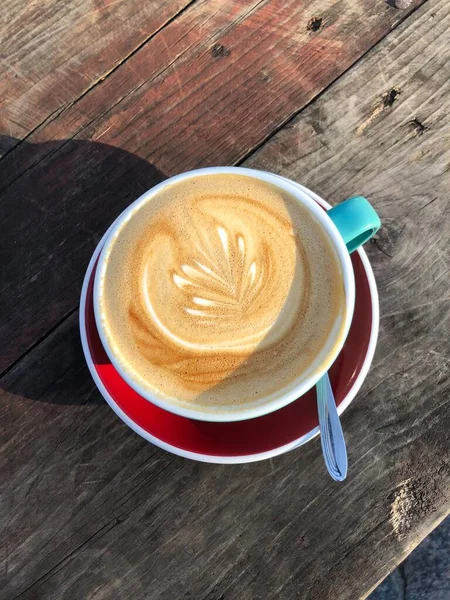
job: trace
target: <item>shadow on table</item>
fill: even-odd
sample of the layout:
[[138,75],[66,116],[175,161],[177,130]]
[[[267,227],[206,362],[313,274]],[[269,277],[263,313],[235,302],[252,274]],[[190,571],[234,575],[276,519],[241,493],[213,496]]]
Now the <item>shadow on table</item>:
[[[51,403],[74,404],[97,400],[98,394],[92,393],[93,384],[84,361],[78,330],[78,311],[74,310],[78,303],[83,277],[92,252],[110,224],[130,203],[151,187],[165,179],[165,175],[146,160],[119,148],[96,142],[72,139],[33,144],[22,142],[0,162],[2,188],[0,210],[2,224],[0,245],[2,313],[0,321],[0,338],[2,342],[2,358],[0,370],[7,369],[0,383],[1,388],[17,396]],[[10,148],[18,142],[8,136],[0,136],[0,147]],[[23,357],[11,369],[9,359],[12,355]],[[29,349],[38,339],[40,344],[33,351]]]

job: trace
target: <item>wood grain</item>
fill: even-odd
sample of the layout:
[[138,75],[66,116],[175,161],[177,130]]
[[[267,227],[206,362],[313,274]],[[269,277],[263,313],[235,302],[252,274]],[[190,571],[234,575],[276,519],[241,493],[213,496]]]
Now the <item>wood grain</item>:
[[450,510],[450,459],[448,433],[450,425],[449,269],[449,166],[450,8],[445,0],[429,0],[410,20],[404,23],[248,161],[247,166],[268,168],[308,184],[327,198],[336,201],[354,192],[366,193],[381,215],[385,225],[368,251],[378,279],[382,313],[379,346],[372,369],[362,391],[343,417],[350,458],[349,480],[335,485],[325,473],[318,440],[289,454],[259,464],[232,466],[199,465],[161,452],[142,440],[123,425],[95,392],[79,348],[76,312],[3,377],[0,463],[3,507],[0,520],[3,529],[1,599],[134,598],[138,600],[272,600],[353,600],[364,597]]
[[[8,349],[33,338],[38,342],[40,333],[46,333],[38,323],[56,324],[62,315],[68,315],[77,306],[82,274],[91,251],[92,240],[100,241],[101,233],[111,222],[110,211],[117,213],[147,189],[162,180],[164,176],[148,162],[124,151],[110,146],[71,140],[58,155],[57,167],[46,169],[35,175],[23,190],[20,202],[11,197],[4,199],[3,239],[0,247],[2,315],[0,327],[0,338],[4,341],[1,352],[3,365],[8,364],[12,357]],[[19,279],[26,286],[31,285],[36,289],[27,297],[22,294]],[[61,275],[66,276],[66,284],[62,285]],[[12,228],[16,233],[11,236]],[[28,270],[31,266],[33,275]]]
[[189,4],[189,0],[152,0],[144,2],[134,2],[130,0],[59,0],[34,1],[5,0],[0,6],[1,39],[2,53],[0,61],[0,131],[10,134],[0,143],[0,156],[14,147],[18,140],[25,137],[46,119],[51,119],[106,76],[174,16]]
[[[0,162],[5,189],[0,198],[2,209],[2,256],[7,267],[2,291],[5,310],[0,329],[3,344],[0,370],[9,366],[76,307],[83,271],[96,241],[113,219],[152,179],[129,180],[134,176],[125,162],[148,161],[158,173],[171,174],[203,165],[235,163],[323,89],[393,27],[404,14],[371,0],[340,0],[333,2],[315,0],[307,5],[293,0],[226,2],[209,0],[195,3],[156,35],[110,76],[63,113],[35,133]],[[308,24],[314,15],[321,15],[322,26],[313,32]],[[116,170],[109,156],[112,151],[120,164]]]
[[169,600],[195,598],[217,600],[221,598],[266,599],[353,599],[361,597],[428,533],[448,509],[450,469],[446,432],[449,426],[448,375],[442,377],[435,391],[440,403],[433,403],[425,392],[431,378],[438,379],[441,366],[416,360],[415,386],[405,386],[393,395],[383,383],[390,377],[393,387],[410,367],[410,354],[403,352],[393,373],[391,360],[378,359],[360,397],[343,417],[351,466],[348,480],[342,485],[334,484],[325,472],[318,439],[303,448],[270,461],[248,465],[218,466],[190,462],[155,449],[122,424],[94,389],[79,346],[77,315],[73,315],[1,381],[2,435],[6,441],[0,453],[3,507],[0,523],[3,533],[1,599],[124,598]]
[[[368,432],[367,449],[373,456],[373,463],[367,476],[367,494],[374,495],[375,508],[357,516],[373,524],[374,530],[358,542],[358,550],[347,554],[344,563],[336,563],[330,585],[336,598],[357,598],[357,590],[344,591],[349,581],[362,581],[370,587],[362,573],[377,572],[380,580],[407,554],[428,531],[423,521],[443,518],[450,510],[449,452],[450,448],[447,429],[449,419],[450,311],[449,189],[450,185],[450,104],[449,98],[450,56],[450,11],[446,2],[430,1],[416,13],[414,26],[402,26],[384,40],[377,52],[373,52],[282,130],[246,162],[246,166],[277,172],[307,185],[333,203],[359,192],[369,198],[381,216],[383,227],[367,249],[379,286],[381,313],[380,336],[375,362],[362,398],[350,412]],[[390,525],[401,546],[394,545],[387,525],[376,525],[381,515],[387,515],[383,502],[386,497],[393,498],[390,510]],[[381,480],[387,466],[378,456],[386,450],[390,455],[392,483]],[[415,447],[417,427],[423,432],[429,427],[429,434],[424,434],[419,453]],[[317,597],[322,597],[321,584],[317,583]]]
[[[77,134],[86,139],[114,144],[158,164],[159,168],[168,172],[190,168],[193,164],[234,162],[251,150],[254,143],[259,143],[339,75],[408,14],[369,0],[349,1],[312,0],[307,6],[294,0],[254,0],[223,2],[219,0],[202,0],[197,2],[155,36],[108,77],[60,115],[29,136],[27,140],[34,143],[60,140],[60,144]],[[23,153],[18,149],[3,165],[5,172],[0,190],[46,154],[40,147],[31,156],[29,147]],[[311,19],[320,17],[320,28],[311,30]],[[421,0],[416,0],[411,8],[420,5]]]

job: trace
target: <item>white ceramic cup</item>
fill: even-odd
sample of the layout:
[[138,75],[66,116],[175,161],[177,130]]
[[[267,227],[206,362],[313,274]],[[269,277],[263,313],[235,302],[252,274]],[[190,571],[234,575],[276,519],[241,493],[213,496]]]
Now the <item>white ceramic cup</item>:
[[[293,182],[271,173],[238,167],[211,167],[190,171],[173,177],[157,185],[146,192],[134,202],[117,218],[108,234],[98,262],[94,285],[94,310],[98,331],[105,350],[112,364],[126,382],[138,393],[151,402],[169,411],[182,416],[199,420],[224,422],[251,419],[275,411],[297,399],[315,385],[330,367],[340,352],[347,336],[353,315],[355,296],[354,276],[348,248],[340,232],[332,220],[323,209]],[[285,190],[307,208],[322,225],[335,249],[340,263],[342,280],[345,292],[345,306],[322,348],[311,365],[286,392],[281,391],[254,403],[238,404],[227,407],[206,407],[194,405],[188,408],[151,393],[140,385],[121,365],[109,343],[100,306],[101,282],[106,270],[109,248],[125,224],[141,206],[149,202],[167,185],[187,179],[215,174],[233,174],[250,176]],[[365,239],[371,236],[379,227],[370,223],[365,229],[370,232]]]

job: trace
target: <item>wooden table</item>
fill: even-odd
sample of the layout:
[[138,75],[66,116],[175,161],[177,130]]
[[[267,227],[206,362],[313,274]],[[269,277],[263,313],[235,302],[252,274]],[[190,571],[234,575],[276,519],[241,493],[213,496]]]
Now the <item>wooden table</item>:
[[[70,0],[26,1],[4,0],[0,9],[2,27],[0,72],[1,341],[1,599],[265,600],[362,599],[443,519],[450,509],[450,344],[450,208],[450,3],[446,0],[416,0],[403,12],[383,0]],[[190,462],[155,448],[128,429],[106,405],[90,378],[80,347],[77,314],[81,282],[90,255],[109,223],[137,196],[163,178],[191,168],[220,164],[239,164],[276,172],[304,183],[333,203],[357,192],[366,195],[378,210],[385,225],[367,250],[378,282],[381,305],[380,339],[373,366],[363,388],[342,419],[349,448],[350,472],[345,484],[334,484],[324,471],[319,440],[270,461],[247,465],[219,466]]]

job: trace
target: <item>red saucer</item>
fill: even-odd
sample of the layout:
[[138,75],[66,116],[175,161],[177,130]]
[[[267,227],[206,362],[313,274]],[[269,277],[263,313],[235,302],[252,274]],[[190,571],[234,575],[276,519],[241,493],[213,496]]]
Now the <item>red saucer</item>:
[[[105,398],[118,415],[139,434],[159,446],[181,455],[211,462],[245,462],[274,456],[306,442],[318,432],[318,420],[314,388],[294,402],[271,414],[245,421],[225,423],[197,421],[173,414],[153,404],[136,393],[120,376],[111,364],[101,343],[95,321],[93,307],[93,283],[101,243],[93,256],[86,275],[80,306],[80,325],[84,351],[94,380]],[[337,404],[340,412],[349,404],[360,387],[368,371],[374,352],[378,328],[378,310],[376,286],[370,266],[364,251],[359,250],[351,256],[355,276],[356,290],[355,310],[349,334],[345,344],[329,373]]]

